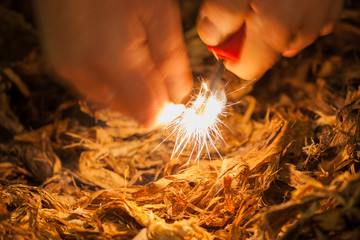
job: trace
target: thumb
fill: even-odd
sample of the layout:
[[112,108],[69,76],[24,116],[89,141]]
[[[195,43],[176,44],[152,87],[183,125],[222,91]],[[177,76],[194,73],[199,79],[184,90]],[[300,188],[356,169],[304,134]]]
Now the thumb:
[[150,1],[146,0],[142,0],[142,6],[144,9],[144,20],[146,23],[146,29],[148,33],[148,41],[152,57],[156,66],[161,74],[167,89],[169,97],[172,102],[178,103],[189,94],[192,88],[193,82],[190,66],[187,54],[182,31],[180,11],[178,1],[174,0],[156,0]]
[[198,18],[197,27],[198,33],[203,42],[208,45],[213,46],[219,45],[239,29],[243,25],[246,14],[249,9],[249,0],[205,0],[202,5],[200,9]]

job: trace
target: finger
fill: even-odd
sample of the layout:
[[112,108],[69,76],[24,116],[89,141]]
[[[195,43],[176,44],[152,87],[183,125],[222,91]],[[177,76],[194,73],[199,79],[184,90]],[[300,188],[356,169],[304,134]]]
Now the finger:
[[180,12],[178,2],[174,0],[159,0],[153,1],[143,0],[141,5],[145,6],[146,12],[143,16],[147,33],[147,37],[152,58],[156,67],[162,75],[162,79],[164,79],[167,90],[170,100],[176,103],[181,102],[181,100],[189,94],[193,85],[193,81],[189,62],[184,41],[182,30]]
[[[111,105],[116,109],[133,117],[139,122],[147,126],[152,126],[159,112],[169,100],[169,98],[165,82],[163,75],[156,66],[151,54],[150,48],[146,41],[142,41],[142,39],[146,39],[146,30],[145,28],[141,34],[134,36],[132,44],[130,43],[124,45],[128,47],[122,50],[117,59],[113,59],[114,66],[104,72],[110,74],[103,76],[111,79],[118,80],[118,85],[114,86],[116,90],[116,94],[111,101]],[[138,31],[144,26],[139,24]],[[122,68],[116,67],[121,64]]]
[[250,5],[253,12],[251,27],[255,29],[249,29],[257,32],[257,34],[268,47],[273,52],[283,53],[284,56],[290,56],[294,55],[300,51],[299,49],[290,49],[289,45],[296,43],[300,40],[297,30],[301,22],[301,13],[298,11],[291,11],[288,6],[296,6],[298,0],[253,0]]
[[327,24],[321,29],[320,34],[321,36],[325,36],[333,32],[334,27],[334,23],[328,23],[330,24]]
[[242,51],[241,51],[239,60],[236,62],[226,62],[226,68],[234,73],[241,78],[247,80],[251,80],[259,78],[279,59],[280,52],[277,50],[267,42],[267,36],[263,32],[262,22],[258,15],[254,14],[249,14],[246,24],[244,41]]
[[[125,22],[121,25],[121,31],[116,31],[108,29],[102,36],[108,36],[119,40],[116,42],[106,41],[108,47],[108,51],[96,51],[96,58],[83,59],[81,65],[64,62],[66,66],[58,71],[62,73],[62,77],[73,83],[77,90],[90,100],[95,102],[100,103],[135,119],[140,123],[150,127],[154,122],[157,114],[163,106],[168,100],[167,90],[161,73],[155,68],[155,64],[151,56],[149,47],[145,40],[146,38],[146,32],[140,19],[135,15],[129,15]],[[126,32],[126,37],[121,37],[116,34],[122,34]]]
[[239,29],[243,25],[245,17],[249,9],[249,5],[248,0],[205,0],[200,9],[198,19],[197,28],[200,38],[208,45],[215,46],[220,44]]
[[320,36],[324,36],[329,34],[333,31],[335,23],[338,21],[340,15],[343,8],[343,6],[344,0],[333,0],[332,3],[327,20],[321,30]]
[[282,52],[282,56],[287,57],[292,57],[299,53],[300,51],[308,46],[316,40],[316,39],[319,35],[319,29],[315,30],[317,31],[312,31],[307,33],[305,32],[300,32],[291,34],[287,41],[287,43],[284,48]]
[[[155,66],[149,47],[146,41],[147,35],[144,25],[140,18],[133,1],[126,2],[122,1],[108,1],[101,3],[95,0],[52,2],[48,4],[41,4],[41,13],[44,35],[47,36],[46,47],[51,64],[57,75],[73,84],[76,89],[90,100],[112,108],[136,119],[142,123],[150,125],[163,105],[168,101],[167,89],[163,77]],[[60,15],[54,19],[52,15],[58,11]]]
[[[136,64],[132,65],[131,69],[121,68],[116,64],[111,65],[109,62],[105,63],[101,59],[95,64],[84,65],[82,69],[75,69],[67,68],[64,70],[60,70],[62,77],[70,81],[76,79],[73,83],[76,89],[91,101],[103,104],[111,109],[122,113],[133,118],[145,126],[152,126],[158,113],[168,100],[166,87],[160,80],[162,75],[154,68],[154,64],[150,56],[149,49],[143,46],[139,46],[137,50],[126,56],[129,61],[136,58]],[[114,59],[115,62],[124,64],[123,59]],[[103,78],[106,82],[98,81]]]
[[[285,24],[285,28],[287,28],[290,34],[289,37],[288,42],[283,52],[283,56],[290,57],[296,55],[297,53],[311,44],[321,35],[321,32],[325,25],[329,20],[329,15],[333,8],[332,0],[315,1],[311,0],[303,0],[300,5],[296,6],[300,15],[297,18],[298,20],[292,23]],[[284,15],[279,15],[279,21],[286,23],[287,22]],[[281,0],[279,1],[286,5],[288,0]],[[330,28],[326,28],[325,31],[330,31]]]
[[[265,23],[265,19],[269,34],[276,35],[281,32],[280,37],[269,37],[269,44],[281,52],[285,56],[289,57],[294,55],[304,48],[309,45],[319,36],[321,27],[323,26],[331,5],[328,0],[319,1],[309,0],[297,1],[299,0],[253,0],[251,4],[253,11],[263,17]],[[273,32],[274,29],[276,33]]]
[[299,31],[302,41],[299,41],[297,46],[296,44],[291,48],[301,50],[308,46],[316,40],[319,36],[323,36],[328,34],[332,32],[335,23],[339,17],[342,9],[343,0],[328,0],[318,1],[308,0],[308,4],[310,11],[306,11],[304,18],[303,24]]
[[[154,66],[150,57],[150,54],[146,54],[147,56],[144,60],[143,64],[139,65],[123,77],[125,77],[118,88],[118,92],[108,105],[113,106],[114,109],[124,113],[136,119],[137,121],[145,126],[152,126],[155,122],[157,116],[160,111],[169,100],[166,87],[163,81],[159,81],[162,77],[158,70]],[[144,55],[144,52],[140,53]]]
[[282,56],[287,57],[293,57],[298,54],[301,50],[302,49],[286,49],[288,50],[284,50],[282,53]]

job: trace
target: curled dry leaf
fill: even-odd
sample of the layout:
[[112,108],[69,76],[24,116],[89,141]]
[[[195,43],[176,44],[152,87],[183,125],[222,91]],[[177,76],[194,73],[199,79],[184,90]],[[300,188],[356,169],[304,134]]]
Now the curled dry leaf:
[[[34,44],[30,49],[22,45],[35,34],[18,14],[0,6],[0,26],[6,26],[7,33],[5,41],[15,33],[21,33],[18,49],[27,52],[5,59],[8,52],[0,52],[1,60],[20,77],[11,82],[4,74],[0,75],[0,142],[0,238],[9,239],[135,239],[139,240],[162,239],[357,239],[360,234],[360,179],[359,174],[360,146],[360,117],[359,4],[349,0],[351,7],[344,12],[343,21],[336,26],[334,34],[319,40],[295,58],[284,59],[251,88],[238,89],[243,82],[228,72],[223,75],[230,105],[223,119],[225,126],[221,130],[225,142],[215,142],[220,154],[213,152],[187,164],[191,150],[185,150],[183,155],[170,160],[176,138],[168,137],[170,129],[142,129],[134,122],[106,109],[65,97],[59,84],[47,85],[51,81],[43,76],[41,62],[34,54]],[[186,36],[194,75],[207,76],[215,60],[198,39],[193,29],[189,27]],[[188,0],[184,9],[190,9],[194,1]],[[56,105],[52,110],[45,103]],[[25,93],[27,100],[22,102]],[[183,21],[188,27],[189,21]]]

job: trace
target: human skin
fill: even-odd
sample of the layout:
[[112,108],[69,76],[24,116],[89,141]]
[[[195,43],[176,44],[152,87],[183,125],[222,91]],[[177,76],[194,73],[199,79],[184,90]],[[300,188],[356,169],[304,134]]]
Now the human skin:
[[243,79],[249,80],[256,79],[260,77],[279,60],[280,56],[291,57],[309,45],[320,36],[328,34],[332,31],[333,27],[339,16],[343,5],[343,0],[235,0],[205,0],[202,5],[199,14],[197,27],[200,38],[208,45],[212,46],[216,46],[222,43],[243,26],[245,26],[245,34],[239,60],[235,62],[226,61],[225,67]]
[[135,119],[140,123],[146,126],[153,125],[158,113],[163,106],[170,101],[178,103],[191,91],[193,82],[183,37],[179,7],[177,0],[109,0],[105,1],[91,0],[36,0],[35,5],[44,51],[52,71],[60,78],[74,86],[76,90],[89,100],[111,108]]
[[[87,99],[111,108],[135,119],[140,123],[149,126],[153,124],[161,108],[170,101],[179,103],[191,90],[193,82],[187,56],[182,33],[179,8],[176,0],[109,0],[105,1],[91,0],[36,0],[35,4],[44,50],[51,68],[58,77],[70,83]],[[319,36],[330,33],[342,9],[343,0],[204,0],[200,10],[197,27],[199,35],[206,44],[213,46],[219,45],[245,25],[245,35],[239,61],[225,63],[226,68],[242,78],[250,80],[258,78],[278,60],[281,55],[291,57],[310,44]]]

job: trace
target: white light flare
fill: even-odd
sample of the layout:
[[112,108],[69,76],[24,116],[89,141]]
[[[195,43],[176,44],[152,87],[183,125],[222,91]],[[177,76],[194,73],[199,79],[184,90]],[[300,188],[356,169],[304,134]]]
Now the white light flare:
[[214,93],[208,91],[210,91],[204,82],[199,92],[194,101],[190,101],[186,107],[181,104],[167,104],[161,112],[158,119],[158,124],[165,124],[165,128],[172,129],[171,133],[164,141],[171,136],[175,136],[175,145],[172,154],[171,159],[179,157],[185,149],[190,148],[191,152],[187,164],[194,157],[197,162],[205,150],[210,159],[210,149],[213,147],[221,158],[221,156],[215,146],[216,141],[220,138],[224,142],[219,126],[224,124],[221,120],[221,118],[224,114],[226,106],[226,96],[224,90],[219,90]]
[[186,109],[184,105],[182,104],[176,104],[169,102],[171,103],[166,104],[160,112],[158,116],[157,115],[157,120],[155,125],[166,125],[170,123],[175,119],[179,117],[185,110]]

